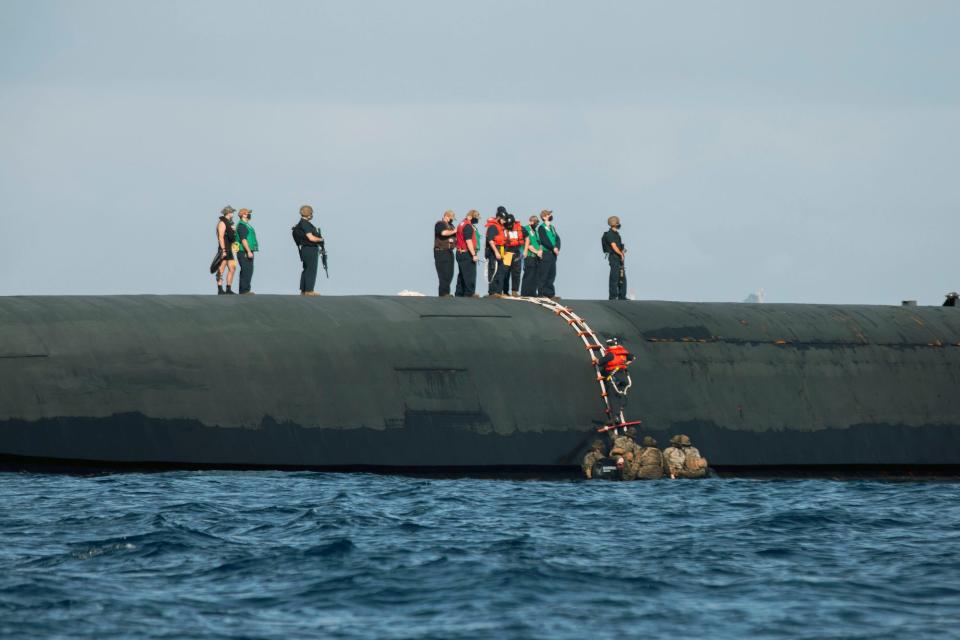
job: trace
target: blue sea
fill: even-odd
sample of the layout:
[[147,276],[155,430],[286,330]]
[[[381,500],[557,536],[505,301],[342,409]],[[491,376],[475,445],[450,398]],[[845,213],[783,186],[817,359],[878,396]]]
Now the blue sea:
[[176,472],[82,476],[0,473],[0,636],[20,638],[607,638],[960,638],[960,484],[934,481],[796,480],[721,479],[622,483],[549,480],[436,479],[362,474],[255,472]]

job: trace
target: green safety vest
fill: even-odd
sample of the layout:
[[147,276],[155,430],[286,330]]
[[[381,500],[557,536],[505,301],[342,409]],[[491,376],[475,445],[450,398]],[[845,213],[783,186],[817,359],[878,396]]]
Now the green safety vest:
[[551,243],[555,248],[556,244],[557,236],[555,231],[552,225],[548,226],[544,225],[545,230]]
[[[246,222],[242,220],[238,220],[238,227],[241,225],[247,229],[247,237],[246,239],[251,252],[258,252],[258,244],[256,234],[254,228]],[[237,235],[237,241],[240,245],[241,251],[245,251],[238,233]]]
[[540,243],[537,229],[532,228],[531,225],[527,225],[523,228],[527,231],[531,248],[538,252],[542,248]]

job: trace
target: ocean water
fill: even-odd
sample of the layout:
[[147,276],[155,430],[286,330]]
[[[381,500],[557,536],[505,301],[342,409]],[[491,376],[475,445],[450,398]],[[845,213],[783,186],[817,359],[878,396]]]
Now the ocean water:
[[435,479],[354,474],[255,472],[175,472],[171,473],[70,476],[0,473],[0,636],[23,638],[621,638],[648,636],[663,638],[960,638],[960,483],[805,480],[724,480],[637,482]]

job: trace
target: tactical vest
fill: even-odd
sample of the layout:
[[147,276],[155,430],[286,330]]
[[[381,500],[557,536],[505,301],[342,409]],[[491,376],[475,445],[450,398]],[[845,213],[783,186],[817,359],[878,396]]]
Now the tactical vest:
[[[604,233],[601,238],[602,250],[604,254],[612,254],[616,255],[612,248],[611,244],[606,241],[607,233]],[[616,230],[611,229],[608,233],[612,233],[615,237],[612,242],[617,244],[618,248],[622,250],[625,248],[620,235]]]
[[235,243],[236,237],[236,232],[232,223],[224,216],[220,216],[219,220],[225,224],[224,239],[225,246],[229,246]]
[[705,472],[707,466],[707,462],[700,454],[699,450],[692,446],[683,448],[684,456],[684,461],[685,471],[696,473],[697,472]]
[[[251,252],[257,252],[259,249],[256,234],[254,228],[250,224],[243,220],[241,220],[237,223],[247,229],[247,235],[246,239]],[[241,246],[242,248],[242,242],[240,242]]]
[[537,251],[541,250],[541,246],[538,235],[537,230],[530,225],[526,225],[524,228],[527,232],[530,244],[531,249]]
[[512,228],[505,231],[505,246],[512,250],[520,249],[523,245],[523,227],[519,222],[515,222]]
[[[439,251],[444,251],[453,249],[457,242],[456,236],[443,236],[437,237],[435,234],[434,243],[434,250]],[[444,223],[446,226],[446,230],[451,230],[456,228],[450,223]]]
[[671,470],[675,473],[682,471],[685,465],[685,454],[681,449],[671,446],[663,451],[664,459]]

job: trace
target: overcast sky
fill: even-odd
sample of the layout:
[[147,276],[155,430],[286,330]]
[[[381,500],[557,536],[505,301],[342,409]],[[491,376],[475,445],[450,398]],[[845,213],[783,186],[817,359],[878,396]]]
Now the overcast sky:
[[907,297],[938,305],[946,291],[960,289],[957,241],[960,200],[960,2],[734,2],[453,2],[0,1],[0,294],[214,293],[206,268],[215,249],[214,227],[221,206],[251,207],[261,246],[253,289],[260,293],[296,293],[300,266],[290,235],[300,204],[312,203],[331,252],[331,280],[319,279],[318,291],[333,294],[391,294],[405,288],[436,294],[431,228],[444,210],[493,212],[501,203],[520,217],[551,207],[563,240],[556,290],[563,297],[606,297],[606,270],[598,240],[611,213],[622,218],[631,292],[639,299],[738,301],[762,286],[768,302],[897,303]]

